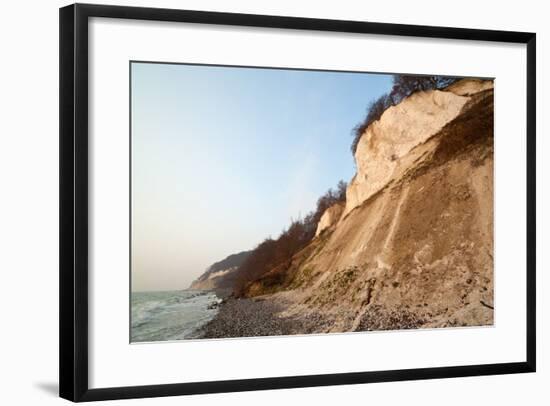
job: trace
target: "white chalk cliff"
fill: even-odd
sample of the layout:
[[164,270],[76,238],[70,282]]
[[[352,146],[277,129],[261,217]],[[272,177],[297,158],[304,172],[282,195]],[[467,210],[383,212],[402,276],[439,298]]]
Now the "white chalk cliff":
[[415,147],[423,143],[436,134],[447,124],[457,117],[466,103],[477,93],[492,87],[492,81],[463,80],[443,91],[438,90],[424,91],[415,93],[397,105],[389,108],[382,114],[381,118],[370,125],[360,139],[355,154],[357,172],[347,188],[346,199],[345,215],[386,186],[390,180],[394,178],[402,168],[410,165],[412,161],[418,157],[414,154],[407,156]]
[[465,79],[443,90],[417,92],[385,111],[379,120],[371,124],[360,138],[355,155],[357,173],[347,187],[345,207],[327,209],[318,224],[316,236],[308,245],[283,264],[249,284],[248,296],[269,295],[295,303],[284,312],[285,316],[319,314],[334,319],[321,330],[327,332],[426,327],[489,325],[493,323],[493,81]]

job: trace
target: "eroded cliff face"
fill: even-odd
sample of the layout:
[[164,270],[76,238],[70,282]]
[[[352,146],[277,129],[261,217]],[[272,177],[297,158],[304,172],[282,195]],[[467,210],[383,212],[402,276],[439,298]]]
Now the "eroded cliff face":
[[410,160],[417,158],[410,154],[413,149],[438,133],[443,127],[456,118],[473,95],[492,86],[491,81],[463,80],[443,91],[438,90],[419,92],[415,93],[398,104],[387,109],[379,120],[370,125],[359,141],[355,155],[357,172],[347,189],[345,215],[387,185],[389,181],[399,175],[400,169],[410,166]]
[[443,91],[418,92],[386,111],[378,122],[372,124],[360,140],[356,153],[357,173],[347,190],[347,201],[342,216],[328,226],[306,247],[285,264],[249,285],[249,296],[270,294],[293,303],[283,315],[321,314],[329,320],[321,330],[326,332],[425,327],[489,325],[493,323],[493,93],[491,81],[464,80]]
[[315,237],[317,237],[325,230],[331,227],[336,224],[340,219],[344,210],[345,204],[341,203],[338,203],[331,206],[327,209],[325,211],[321,217],[317,226]]

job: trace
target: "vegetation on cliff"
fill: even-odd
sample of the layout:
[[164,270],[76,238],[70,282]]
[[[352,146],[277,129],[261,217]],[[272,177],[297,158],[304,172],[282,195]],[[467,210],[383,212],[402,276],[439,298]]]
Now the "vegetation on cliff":
[[323,214],[328,208],[337,203],[345,202],[347,183],[341,180],[337,185],[335,189],[330,189],[318,199],[315,210],[307,214],[303,219],[291,220],[290,225],[275,239],[267,238],[254,249],[237,271],[234,287],[236,295],[243,295],[250,283],[264,275],[277,266],[286,264],[292,257],[296,253],[304,247],[314,238],[318,224]]

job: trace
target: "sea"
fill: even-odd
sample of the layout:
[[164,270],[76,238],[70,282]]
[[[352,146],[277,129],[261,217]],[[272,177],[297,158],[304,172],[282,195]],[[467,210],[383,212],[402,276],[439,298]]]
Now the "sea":
[[179,291],[131,292],[131,342],[147,342],[166,341],[199,338],[198,330],[209,321],[213,319],[218,311],[217,306],[221,301],[214,292],[194,290],[178,290]]

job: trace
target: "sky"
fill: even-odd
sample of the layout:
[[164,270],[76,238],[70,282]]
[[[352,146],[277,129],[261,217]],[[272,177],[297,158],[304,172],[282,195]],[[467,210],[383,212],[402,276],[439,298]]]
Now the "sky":
[[356,171],[350,148],[353,127],[364,119],[368,102],[391,89],[391,76],[378,74],[146,63],[131,62],[132,242],[132,291],[148,291],[186,289],[211,264],[231,254],[253,248],[267,237],[276,238],[292,219],[303,217],[314,208],[318,197],[340,180],[349,181]]

